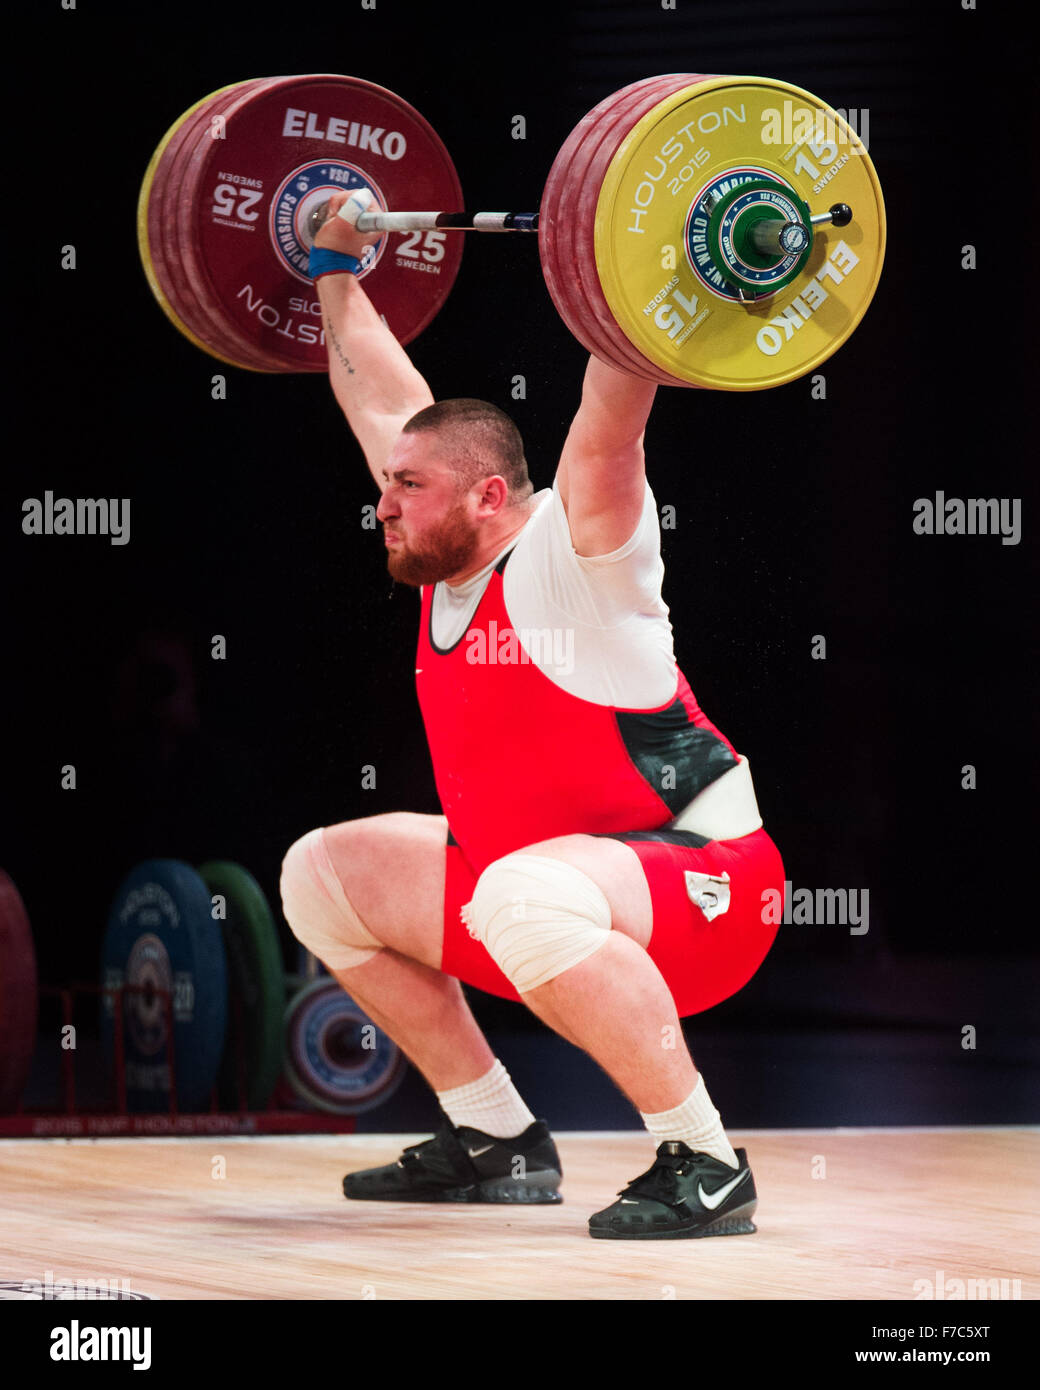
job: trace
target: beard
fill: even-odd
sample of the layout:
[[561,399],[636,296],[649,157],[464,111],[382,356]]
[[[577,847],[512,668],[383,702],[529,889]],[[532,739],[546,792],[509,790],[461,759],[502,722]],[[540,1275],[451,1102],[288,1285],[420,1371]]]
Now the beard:
[[415,587],[437,583],[466,568],[472,560],[478,545],[477,531],[468,520],[464,502],[459,502],[425,538],[421,548],[414,547],[403,537],[397,547],[388,549],[387,556],[388,570],[393,580]]

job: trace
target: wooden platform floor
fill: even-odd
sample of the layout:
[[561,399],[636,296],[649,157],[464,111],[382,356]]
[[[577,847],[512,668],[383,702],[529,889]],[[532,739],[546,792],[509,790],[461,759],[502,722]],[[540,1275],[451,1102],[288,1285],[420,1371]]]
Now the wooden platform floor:
[[393,1160],[412,1136],[5,1141],[0,1144],[0,1279],[129,1279],[132,1290],[169,1299],[293,1298],[306,1299],[915,1299],[922,1280],[1018,1279],[1022,1300],[1040,1297],[1039,1129],[735,1131],[730,1139],[747,1148],[759,1193],[757,1235],[667,1242],[598,1241],[588,1238],[586,1220],[653,1159],[650,1140],[639,1132],[556,1135],[565,1170],[564,1203],[557,1207],[443,1206],[346,1202],[339,1189],[344,1172]]

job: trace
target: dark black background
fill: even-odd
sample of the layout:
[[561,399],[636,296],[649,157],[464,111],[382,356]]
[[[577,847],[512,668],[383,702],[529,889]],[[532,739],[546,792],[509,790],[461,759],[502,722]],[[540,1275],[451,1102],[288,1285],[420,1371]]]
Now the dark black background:
[[[135,206],[143,169],[166,126],[208,91],[247,77],[311,71],[348,71],[396,90],[426,115],[452,151],[469,207],[535,206],[556,150],[579,118],[612,90],[657,71],[747,72],[794,82],[842,109],[870,109],[870,151],[886,196],[889,243],[880,289],[856,334],[826,365],[827,401],[812,401],[808,380],[751,395],[661,390],[647,436],[648,472],[658,503],[677,507],[678,525],[662,537],[677,656],[703,708],[752,762],[760,805],[794,886],[870,889],[870,933],[857,938],[836,927],[787,927],[753,985],[710,1017],[723,1036],[797,1028],[933,1030],[950,1065],[963,1066],[959,1028],[970,1022],[1004,1060],[985,1088],[948,1086],[947,1120],[1026,1119],[1027,1006],[1035,949],[1031,798],[1036,690],[1032,634],[1035,296],[1025,270],[1030,77],[1006,7],[866,2],[850,11],[822,3],[624,4],[422,5],[405,0],[268,8],[240,3],[57,6],[36,19],[45,69],[17,77],[29,129],[14,151],[19,196],[9,208],[9,441],[0,521],[4,567],[0,858],[30,907],[43,976],[53,983],[94,976],[109,901],[121,876],[142,857],[231,858],[248,865],[276,903],[280,856],[311,826],[393,809],[439,810],[411,677],[418,599],[387,581],[380,534],[360,528],[361,507],[377,495],[323,377],[230,373],[227,401],[210,399],[215,363],[175,333],[152,299],[136,253]],[[578,396],[585,354],[554,313],[530,238],[469,238],[454,297],[410,351],[437,396],[480,395],[511,411],[525,436],[535,487],[547,487]],[[22,535],[20,504],[44,493],[132,498],[132,542]],[[949,496],[1022,498],[1024,538],[915,536],[912,503],[941,489]],[[510,1064],[565,1049],[520,1007],[472,994],[478,1017],[493,1031],[523,1035]],[[791,1121],[809,1086],[788,1075],[785,1104],[761,1072],[730,1100],[741,1123]],[[895,1117],[898,1057],[871,1108],[840,1092],[814,1121]],[[77,270],[58,270],[60,245],[76,244]],[[212,634],[227,636],[228,660],[209,660]],[[76,764],[78,790],[60,790],[59,768]],[[897,1117],[936,1118],[923,1097]],[[977,245],[979,269],[961,270],[963,244]],[[977,766],[978,790],[961,790],[961,767]],[[810,659],[813,635],[827,637],[827,661]],[[377,767],[377,789],[361,791],[362,765]],[[509,399],[516,373],[527,377],[527,400]],[[526,116],[527,140],[510,138],[516,113]]]

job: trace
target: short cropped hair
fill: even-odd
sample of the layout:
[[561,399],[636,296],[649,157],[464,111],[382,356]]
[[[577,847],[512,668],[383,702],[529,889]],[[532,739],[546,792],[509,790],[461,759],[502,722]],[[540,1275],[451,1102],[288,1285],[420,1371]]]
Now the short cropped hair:
[[506,481],[511,506],[522,502],[534,492],[520,434],[511,418],[491,403],[474,398],[457,398],[437,402],[413,415],[403,427],[403,433],[436,432],[441,438],[447,461],[457,481],[460,493],[482,478],[499,473]]

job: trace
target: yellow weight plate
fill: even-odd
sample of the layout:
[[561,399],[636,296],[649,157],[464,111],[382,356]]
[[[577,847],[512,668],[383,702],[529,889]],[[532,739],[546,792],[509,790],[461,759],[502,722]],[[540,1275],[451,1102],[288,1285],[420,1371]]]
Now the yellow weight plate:
[[182,126],[205,104],[224,93],[244,84],[236,82],[215,90],[187,109],[165,132],[150,160],[143,178],[137,205],[137,232],[138,246],[143,268],[153,295],[170,321],[184,337],[206,353],[229,365],[250,370],[254,369],[214,351],[212,346],[198,338],[180,319],[163,289],[156,271],[151,252],[148,227],[148,208],[154,177],[160,161],[169,144]]
[[[778,386],[814,370],[842,345],[862,319],[879,281],[885,248],[885,211],[878,178],[862,140],[848,120],[811,94],[793,85],[754,77],[709,78],[661,101],[632,128],[618,149],[604,176],[596,208],[595,256],[603,293],[622,331],[649,362],[690,385],[740,391]],[[773,179],[795,191],[816,215],[843,201],[853,210],[849,226],[816,226],[812,250],[802,271],[791,284],[769,296],[743,304],[718,272],[705,246],[711,195],[722,196],[739,182]]]

